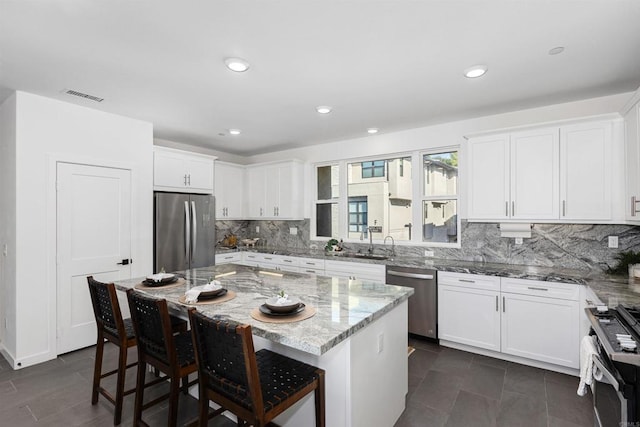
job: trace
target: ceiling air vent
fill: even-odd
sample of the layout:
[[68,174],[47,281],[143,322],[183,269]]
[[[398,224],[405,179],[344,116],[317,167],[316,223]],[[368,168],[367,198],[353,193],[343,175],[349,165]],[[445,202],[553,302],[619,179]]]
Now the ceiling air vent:
[[104,98],[100,98],[95,96],[69,89],[65,89],[67,90],[64,90],[64,93],[75,96],[87,99],[93,101],[97,102],[101,102],[105,99]]

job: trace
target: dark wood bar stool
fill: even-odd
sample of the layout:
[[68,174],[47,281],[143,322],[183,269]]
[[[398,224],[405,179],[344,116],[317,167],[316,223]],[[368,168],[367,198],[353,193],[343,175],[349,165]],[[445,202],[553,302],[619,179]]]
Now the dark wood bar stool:
[[[116,293],[115,285],[111,283],[103,283],[96,280],[90,275],[87,279],[97,327],[97,339],[92,391],[92,405],[97,404],[100,393],[115,406],[114,415],[114,425],[121,424],[123,400],[125,396],[135,392],[135,388],[124,390],[127,369],[137,365],[137,361],[127,365],[127,354],[130,347],[136,346],[137,342],[131,318],[123,319]],[[102,367],[105,339],[119,347],[118,368],[102,374]],[[116,391],[114,396],[100,384],[102,379],[117,373]],[[172,316],[171,323],[173,331],[187,331],[187,321]]]
[[239,427],[247,424],[261,427],[266,425],[277,416],[308,394],[315,391],[315,426],[325,427],[325,397],[324,370],[273,352],[265,349],[255,352],[250,325],[243,325],[224,320],[209,318],[190,308],[189,315],[199,374],[200,426],[206,426],[209,400],[213,401],[237,415]]
[[[134,417],[134,426],[147,425],[142,419],[142,411],[168,398],[169,398],[169,408],[168,425],[172,427],[177,425],[178,405],[181,379],[183,392],[187,394],[189,385],[195,384],[197,379],[188,384],[188,375],[197,371],[192,342],[191,334],[185,331],[174,334],[171,328],[171,322],[166,300],[147,297],[131,289],[127,291],[127,296],[137,340],[138,356],[138,374],[137,378]],[[147,363],[166,375],[170,381],[170,392],[144,404],[145,374]]]

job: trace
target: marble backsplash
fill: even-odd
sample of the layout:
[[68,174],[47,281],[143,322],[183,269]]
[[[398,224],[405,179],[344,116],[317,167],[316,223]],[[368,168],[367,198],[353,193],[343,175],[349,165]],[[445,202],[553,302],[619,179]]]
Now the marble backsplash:
[[[640,250],[640,227],[625,225],[558,224],[534,224],[531,238],[525,239],[522,245],[515,245],[515,238],[500,238],[500,231],[495,223],[470,223],[462,220],[461,248],[427,248],[434,251],[434,258],[507,264],[603,270],[616,263],[615,257],[620,251]],[[310,219],[299,221],[216,221],[218,239],[222,239],[225,233],[233,232],[240,237],[259,237],[259,246],[292,250],[307,250],[314,244],[321,251],[327,240],[310,241]],[[396,252],[398,256],[424,257],[425,247],[397,245]],[[348,250],[367,250],[368,243],[346,243]],[[608,249],[608,236],[619,236],[619,249]],[[297,235],[289,234],[292,227],[297,228]],[[377,250],[383,245],[375,245]]]

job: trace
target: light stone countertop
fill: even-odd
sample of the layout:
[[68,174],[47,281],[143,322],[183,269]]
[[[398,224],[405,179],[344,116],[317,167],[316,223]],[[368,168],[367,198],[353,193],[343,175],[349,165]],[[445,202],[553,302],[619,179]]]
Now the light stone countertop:
[[[200,268],[179,272],[187,281],[186,285],[156,289],[150,288],[141,292],[160,298],[166,298],[171,307],[185,313],[188,306],[177,301],[189,288],[207,283],[209,278],[217,276],[223,287],[236,292],[237,296],[229,301],[216,304],[196,305],[198,310],[213,317],[226,318],[237,322],[250,324],[254,335],[315,355],[322,355],[332,348],[409,298],[415,292],[410,288],[357,280],[316,276],[303,274],[265,270],[233,264],[226,264],[217,266]],[[260,306],[267,298],[275,296],[281,289],[291,296],[297,296],[306,304],[317,308],[317,313],[309,319],[292,323],[264,323],[250,317],[251,310]],[[117,289],[125,291],[141,282],[145,278],[135,278],[115,282]]]
[[[474,274],[544,281],[581,284],[589,286],[601,300],[605,304],[614,307],[619,304],[640,305],[640,279],[636,280],[623,276],[613,276],[597,270],[580,270],[557,267],[550,267],[504,264],[475,262],[419,257],[404,257],[400,256],[385,260],[371,260],[359,258],[342,257],[338,255],[325,254],[322,250],[310,251],[296,251],[264,248],[248,249],[248,251],[293,256],[306,257],[329,260],[381,264],[392,266],[401,266],[421,268],[430,268],[440,271]],[[221,249],[220,253],[237,251]]]

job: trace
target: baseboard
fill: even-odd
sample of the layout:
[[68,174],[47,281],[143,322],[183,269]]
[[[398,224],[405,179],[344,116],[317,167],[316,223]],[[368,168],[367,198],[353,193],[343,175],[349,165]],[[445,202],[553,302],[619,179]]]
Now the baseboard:
[[16,366],[16,362],[15,359],[12,354],[8,351],[2,343],[0,343],[0,353],[14,370],[16,369],[15,364]]
[[579,370],[577,369],[567,367],[520,357],[492,351],[444,340],[440,340],[440,345],[444,347],[448,347],[469,352],[483,355],[520,364],[534,367],[548,370],[578,377],[580,376]]
[[18,359],[9,351],[2,345],[0,348],[0,352],[14,370],[17,370],[55,359],[57,356],[48,352],[34,355],[24,358]]

